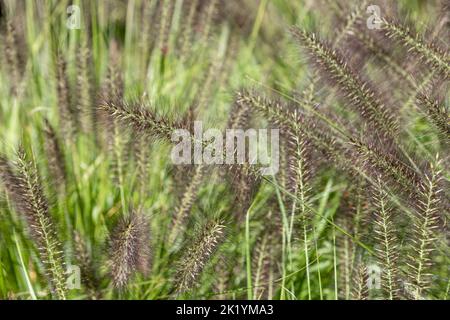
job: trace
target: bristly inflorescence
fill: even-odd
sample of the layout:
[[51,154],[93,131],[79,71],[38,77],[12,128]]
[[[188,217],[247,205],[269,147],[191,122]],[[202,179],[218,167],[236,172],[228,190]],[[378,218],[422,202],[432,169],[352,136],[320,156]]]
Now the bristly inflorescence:
[[309,211],[308,206],[310,202],[309,197],[310,192],[309,181],[311,177],[311,167],[310,158],[311,156],[310,143],[305,133],[300,129],[301,121],[299,117],[298,124],[295,128],[287,128],[286,132],[287,140],[286,153],[288,158],[287,177],[287,183],[288,191],[295,195],[292,205],[292,209],[295,214],[304,219]]
[[364,262],[360,261],[357,266],[356,268],[356,272],[354,273],[353,282],[352,299],[355,300],[368,300],[369,298],[369,290],[368,286],[369,278],[369,274],[367,268],[367,267]]
[[[234,204],[236,206],[235,210],[238,220],[243,218],[250,205],[254,195],[260,184],[260,179],[256,175],[256,169],[254,171],[247,158],[244,164],[238,165],[227,165],[226,167],[228,175],[231,179],[231,183],[232,189],[235,195]],[[252,117],[252,113],[251,106],[247,103],[240,101],[236,98],[230,112],[230,115],[227,124],[227,129],[241,129],[245,130],[249,128]],[[234,150],[233,156],[236,157],[236,150]]]
[[[357,248],[350,238],[343,235],[337,235],[336,243],[339,262],[338,266],[339,274],[338,282],[340,289],[340,294],[342,298],[349,299],[352,292],[352,275],[355,276],[354,256]],[[355,228],[355,214],[356,214],[353,202],[353,198],[354,188],[348,188],[343,194],[339,210],[339,215],[336,219],[336,223],[349,232],[353,233]]]
[[281,217],[278,216],[276,211],[278,210],[277,204],[273,203],[263,217],[267,220],[267,222],[262,229],[256,241],[252,254],[253,288],[253,295],[255,299],[273,299],[277,285],[274,280],[279,276],[277,265],[277,261],[282,255],[282,247],[279,239],[282,226]]
[[[103,138],[111,157],[111,161],[112,177],[115,182],[122,186],[124,177],[124,172],[126,165],[127,159],[124,154],[125,152],[126,136],[120,131],[121,127],[117,120],[109,114],[105,114],[104,110],[100,109],[97,116],[102,119],[106,128],[104,129]],[[119,101],[123,99],[123,95],[124,85],[120,68],[120,53],[116,41],[110,42],[109,63],[106,78],[103,87],[104,96],[113,96]]]
[[80,274],[82,283],[84,283],[89,298],[94,300],[101,298],[100,281],[92,258],[92,254],[89,250],[87,245],[83,237],[77,232],[75,232],[73,237],[74,239],[75,258],[80,268]]
[[400,194],[403,193],[407,198],[415,194],[415,187],[420,183],[421,178],[411,167],[391,153],[385,152],[379,148],[377,144],[365,143],[362,141],[354,139],[350,144],[352,144],[354,153],[353,155],[357,160],[361,169],[370,177],[375,180],[381,175],[383,180],[389,186],[393,186]]
[[439,132],[444,142],[450,143],[450,113],[443,103],[441,103],[437,100],[433,99],[427,94],[423,93],[419,93],[417,97],[419,107],[423,108],[424,113],[425,113],[430,121],[436,128]]
[[254,294],[255,298],[259,299],[270,298],[270,279],[272,270],[273,258],[271,255],[273,246],[272,240],[273,236],[270,231],[262,235],[258,240],[254,250],[253,257],[252,265],[254,272],[252,280],[254,284]]
[[21,60],[20,52],[24,49],[19,46],[19,36],[18,36],[15,24],[10,17],[6,22],[6,29],[4,33],[5,37],[2,39],[5,43],[4,52],[7,64],[6,63],[6,67],[10,75],[11,83],[10,82],[12,95],[17,95],[19,92],[23,69],[21,65],[25,64]]
[[442,178],[441,173],[441,162],[437,156],[436,160],[430,164],[430,170],[419,187],[419,197],[416,202],[416,212],[413,221],[413,232],[410,238],[411,249],[408,258],[407,264],[408,268],[407,273],[409,281],[409,293],[412,298],[421,299],[431,284],[431,279],[430,268],[433,262],[432,257],[433,253],[436,249],[436,245],[435,241],[438,239],[436,235],[441,212],[442,214],[442,200],[441,195],[442,191],[440,183]]
[[[309,264],[309,248],[308,229],[310,228],[311,210],[311,188],[310,183],[312,174],[311,167],[311,145],[310,140],[305,132],[304,128],[301,128],[303,122],[300,113],[292,112],[298,118],[293,125],[285,127],[286,143],[285,153],[287,158],[286,179],[286,183],[287,191],[293,196],[288,198],[287,207],[294,222],[293,226],[295,230],[301,230],[300,232],[295,231],[295,236],[302,237],[303,247],[305,254],[306,264]],[[307,283],[309,289],[310,287],[310,278],[307,274]]]
[[143,135],[149,138],[165,141],[170,141],[173,132],[177,129],[182,129],[186,127],[186,124],[182,121],[172,121],[162,116],[158,115],[154,108],[151,108],[143,103],[136,101],[130,103],[117,97],[110,98],[106,98],[99,106],[100,110],[123,126],[122,127],[130,129],[135,136],[139,136]]
[[199,0],[190,0],[192,1],[183,2],[183,5],[188,7],[186,11],[188,12],[182,22],[183,24],[183,32],[181,36],[180,55],[182,61],[185,61],[191,48],[191,44],[194,32],[193,31],[197,8]]
[[439,47],[434,43],[427,43],[417,34],[404,25],[384,19],[383,24],[383,29],[388,37],[395,39],[407,48],[409,52],[417,55],[422,62],[437,70],[436,71],[443,74],[444,79],[450,79],[450,57],[449,53]]
[[17,210],[25,219],[32,239],[38,250],[41,261],[45,264],[48,279],[54,297],[58,299],[66,299],[66,278],[64,268],[64,260],[60,243],[49,210],[48,200],[45,195],[35,163],[29,160],[24,150],[21,148],[17,153],[17,158],[14,164],[10,163],[7,158],[0,156],[0,179],[3,183],[9,196]]
[[64,193],[66,188],[67,180],[67,175],[64,154],[59,139],[55,130],[47,119],[44,119],[44,126],[45,140],[44,144],[48,162],[49,169],[53,180],[53,184],[60,193]]
[[398,255],[398,242],[392,206],[390,203],[382,181],[380,177],[378,177],[376,186],[374,192],[374,203],[375,209],[374,211],[375,221],[374,233],[376,242],[376,246],[375,250],[379,265],[382,269],[382,285],[384,292],[384,298],[391,300],[398,299],[400,289],[399,284]]
[[135,273],[139,272],[145,275],[149,272],[151,259],[150,244],[150,235],[149,222],[147,216],[140,212],[132,211],[129,215],[122,218],[111,232],[109,245],[110,255],[110,271],[114,286],[119,289],[123,289]]
[[180,259],[176,276],[176,288],[178,293],[182,293],[191,289],[196,285],[199,278],[206,265],[209,261],[220,245],[224,241],[225,235],[225,227],[220,220],[213,220],[205,224],[197,233],[194,240],[187,248],[184,254]]
[[74,143],[75,139],[75,135],[77,127],[77,120],[74,109],[72,103],[68,73],[67,68],[67,64],[63,56],[59,54],[56,59],[56,68],[57,94],[58,108],[59,126],[61,130],[63,138],[66,143]]
[[80,117],[80,124],[82,129],[87,133],[95,133],[96,120],[97,120],[94,106],[95,98],[95,88],[93,83],[92,66],[92,51],[87,42],[85,40],[80,46],[77,51],[77,93],[78,91],[77,100],[77,110],[81,116]]
[[180,239],[183,237],[183,232],[186,226],[186,221],[193,205],[197,197],[198,190],[204,177],[205,169],[205,165],[197,165],[191,178],[190,182],[187,183],[180,199],[180,201],[174,212],[172,224],[171,229],[168,240],[170,246],[176,242],[177,238]]

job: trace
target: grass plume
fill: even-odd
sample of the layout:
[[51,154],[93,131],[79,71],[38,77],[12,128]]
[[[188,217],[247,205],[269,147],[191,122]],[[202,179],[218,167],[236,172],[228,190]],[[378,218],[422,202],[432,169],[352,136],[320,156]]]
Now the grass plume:
[[450,58],[449,54],[434,43],[427,43],[417,34],[408,27],[404,25],[390,21],[385,19],[383,22],[383,29],[388,37],[396,40],[408,49],[408,52],[416,54],[422,62],[442,73],[447,80],[450,76]]
[[158,115],[155,109],[149,107],[142,103],[135,101],[130,103],[117,97],[113,97],[102,102],[99,108],[109,116],[114,119],[125,128],[131,129],[132,133],[136,135],[143,135],[149,138],[166,141],[170,141],[173,131],[177,129],[184,129],[186,124],[181,121],[172,121],[162,116]]
[[392,300],[399,298],[399,287],[398,252],[398,241],[396,237],[395,223],[391,206],[389,202],[388,197],[382,186],[381,180],[379,177],[374,197],[375,207],[374,216],[375,214],[375,228],[376,252],[379,263],[382,269],[382,286],[384,290],[385,298]]
[[56,67],[57,95],[59,123],[63,137],[65,142],[70,143],[74,143],[75,132],[77,127],[77,122],[72,105],[71,97],[70,92],[70,87],[67,70],[67,65],[65,59],[59,54],[56,59]]
[[139,272],[144,274],[148,273],[150,266],[150,257],[149,220],[143,213],[133,211],[127,216],[122,218],[115,227],[110,236],[110,271],[114,286],[119,289],[123,289],[127,284],[134,273]]
[[220,220],[214,220],[207,223],[197,231],[195,238],[192,242],[186,249],[185,254],[180,258],[176,278],[176,284],[177,292],[180,293],[190,290],[196,285],[200,275],[211,258],[220,245],[224,240],[225,235],[224,231],[225,227]]
[[448,109],[442,104],[438,101],[432,99],[429,95],[425,94],[420,94],[417,96],[418,104],[424,111],[430,121],[436,128],[439,132],[443,140],[450,144],[450,115]]
[[22,71],[21,64],[24,64],[20,57],[19,52],[24,49],[19,47],[19,41],[17,32],[16,27],[14,21],[10,18],[8,18],[5,24],[5,35],[3,39],[5,44],[4,52],[5,56],[6,63],[6,69],[9,73],[11,82],[10,83],[12,95],[16,95],[19,93],[20,85],[22,78]]
[[60,243],[49,210],[48,200],[45,195],[35,163],[29,160],[24,150],[20,149],[17,154],[16,164],[12,165],[3,155],[0,159],[0,177],[14,205],[19,213],[25,218],[31,237],[39,252],[40,259],[45,265],[48,280],[54,297],[62,300],[66,299],[66,278],[64,268],[64,260]]
[[440,194],[442,191],[440,184],[441,177],[441,161],[437,157],[434,162],[430,164],[430,172],[426,175],[426,179],[420,186],[416,212],[413,224],[413,232],[411,236],[411,250],[408,259],[408,275],[411,292],[415,299],[421,299],[430,285],[431,277],[429,271],[432,264],[432,255],[435,250],[436,232],[438,225],[441,201]]
[[173,244],[178,238],[182,237],[183,232],[186,225],[186,221],[188,217],[190,211],[197,197],[198,190],[203,179],[205,171],[205,167],[202,165],[197,165],[192,175],[190,180],[185,187],[185,189],[181,197],[180,202],[176,208],[173,216],[173,220],[169,235],[168,241],[169,245]]
[[53,183],[60,192],[65,192],[67,181],[67,174],[66,169],[65,158],[62,147],[60,143],[59,139],[54,129],[48,120],[44,118],[44,126],[45,140],[44,144],[49,166],[50,172],[53,179]]
[[87,245],[82,237],[77,231],[74,236],[75,250],[75,254],[76,260],[80,268],[81,276],[81,280],[84,284],[88,295],[91,299],[101,299],[100,283],[95,266],[92,260],[92,256],[88,249]]
[[369,298],[369,291],[368,284],[369,278],[368,271],[366,265],[362,262],[360,262],[355,273],[353,281],[352,299],[355,300],[368,300]]

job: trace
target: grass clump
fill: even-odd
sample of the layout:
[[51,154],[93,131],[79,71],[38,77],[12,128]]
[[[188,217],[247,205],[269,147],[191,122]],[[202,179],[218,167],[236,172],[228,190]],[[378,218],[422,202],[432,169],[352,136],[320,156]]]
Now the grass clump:
[[[299,1],[104,1],[95,5],[87,1],[44,1],[45,5],[2,0],[0,26],[0,261],[0,298],[22,299],[336,299],[447,299],[449,291],[448,248],[449,110],[448,3],[403,1],[378,3],[381,13],[379,28],[367,28],[367,1],[312,1],[306,7]],[[197,141],[195,121],[202,121],[203,128],[226,134],[229,129],[279,129],[278,171],[268,176],[247,157],[241,164],[174,164],[171,158],[174,131],[190,132],[191,152],[198,146],[212,145],[213,141]],[[80,5],[81,29],[66,28],[67,5]],[[238,158],[237,150],[227,150],[226,158]],[[69,285],[79,276],[79,288]],[[408,23],[406,17],[413,17],[417,24]]]

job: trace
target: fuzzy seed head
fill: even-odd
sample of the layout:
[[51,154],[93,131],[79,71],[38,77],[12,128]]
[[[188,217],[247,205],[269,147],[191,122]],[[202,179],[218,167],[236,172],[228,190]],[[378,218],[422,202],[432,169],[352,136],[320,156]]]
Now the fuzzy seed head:
[[112,232],[110,238],[110,262],[111,276],[115,287],[121,289],[125,287],[134,273],[139,272],[146,274],[150,271],[150,243],[149,222],[147,217],[141,213],[133,212],[129,216],[121,219]]

